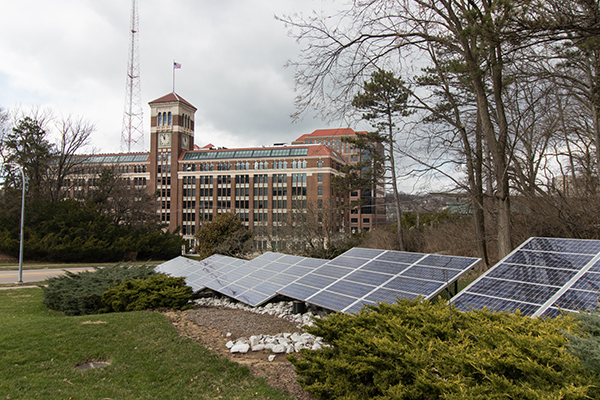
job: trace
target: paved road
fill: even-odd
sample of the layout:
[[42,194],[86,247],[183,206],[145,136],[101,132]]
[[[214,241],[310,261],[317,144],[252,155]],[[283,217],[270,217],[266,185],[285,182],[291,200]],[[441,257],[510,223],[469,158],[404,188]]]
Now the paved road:
[[[59,268],[37,269],[31,269],[23,270],[23,283],[31,283],[43,281],[51,277],[63,274],[65,270],[72,272],[78,272],[93,269],[92,267],[85,267],[81,268]],[[18,282],[19,270],[0,270],[0,284],[14,284]]]

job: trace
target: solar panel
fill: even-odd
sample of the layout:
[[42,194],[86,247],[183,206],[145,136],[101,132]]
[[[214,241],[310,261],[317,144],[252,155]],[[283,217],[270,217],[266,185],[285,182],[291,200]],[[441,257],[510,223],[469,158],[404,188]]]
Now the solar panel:
[[533,237],[529,239],[453,298],[450,300],[459,310],[480,309],[485,307],[491,310],[514,312],[519,309],[522,314],[530,316],[547,316],[552,317],[560,315],[562,311],[576,312],[585,309],[597,308],[600,297],[600,240],[589,240]]
[[312,259],[308,262],[306,258],[268,252],[250,261],[244,261],[234,266],[233,262],[223,271],[210,280],[204,280],[205,287],[228,296],[252,306],[258,306],[276,296],[278,290],[310,272],[327,261],[325,260]]
[[476,258],[426,254],[372,249],[353,248],[279,290],[280,294],[329,309],[342,312],[353,312],[358,310],[365,304],[375,304],[379,302],[394,302],[399,298],[414,298],[421,296],[427,299],[432,298],[478,263],[480,259]]

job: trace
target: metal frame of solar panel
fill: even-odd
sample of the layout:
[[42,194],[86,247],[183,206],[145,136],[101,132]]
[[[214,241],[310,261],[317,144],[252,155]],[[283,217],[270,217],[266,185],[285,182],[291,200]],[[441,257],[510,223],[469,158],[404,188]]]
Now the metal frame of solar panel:
[[317,267],[328,261],[268,252],[252,260],[239,263],[233,268],[228,268],[226,272],[212,280],[204,283],[206,287],[252,306],[259,306],[276,296],[279,289],[301,277],[309,273]]
[[462,257],[384,250],[353,248],[278,291],[280,294],[335,311],[346,312],[356,312],[365,304],[375,304],[379,302],[394,303],[399,297],[412,299],[422,296],[426,299],[431,299],[481,261],[479,258]]
[[519,309],[522,314],[530,316],[546,316],[553,317],[561,314],[561,311],[577,312],[581,310],[598,308],[600,297],[600,240],[548,238],[532,237],[525,242],[450,300],[459,310],[481,309],[485,307],[491,310],[514,312]]

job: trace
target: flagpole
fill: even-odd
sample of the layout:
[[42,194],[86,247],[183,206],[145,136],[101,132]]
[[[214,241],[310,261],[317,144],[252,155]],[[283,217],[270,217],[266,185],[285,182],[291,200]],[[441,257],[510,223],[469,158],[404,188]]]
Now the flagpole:
[[173,93],[175,93],[175,89],[174,91],[175,85],[175,60],[173,60],[172,68],[173,76]]

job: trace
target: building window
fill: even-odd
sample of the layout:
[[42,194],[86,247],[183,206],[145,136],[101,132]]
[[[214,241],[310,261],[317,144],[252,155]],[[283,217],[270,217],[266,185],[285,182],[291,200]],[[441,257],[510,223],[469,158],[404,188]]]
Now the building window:
[[370,223],[370,219],[368,218],[363,218],[363,223],[367,224]]
[[322,196],[323,193],[322,186],[318,186],[318,196]]
[[323,175],[322,173],[318,173],[318,183],[322,183],[323,181]]
[[161,126],[162,124],[162,113],[158,113],[158,126]]
[[168,112],[168,124],[166,125],[171,126],[172,124],[172,116],[171,112]]
[[318,162],[318,167],[321,168],[323,167],[323,163],[322,159],[319,159]]

